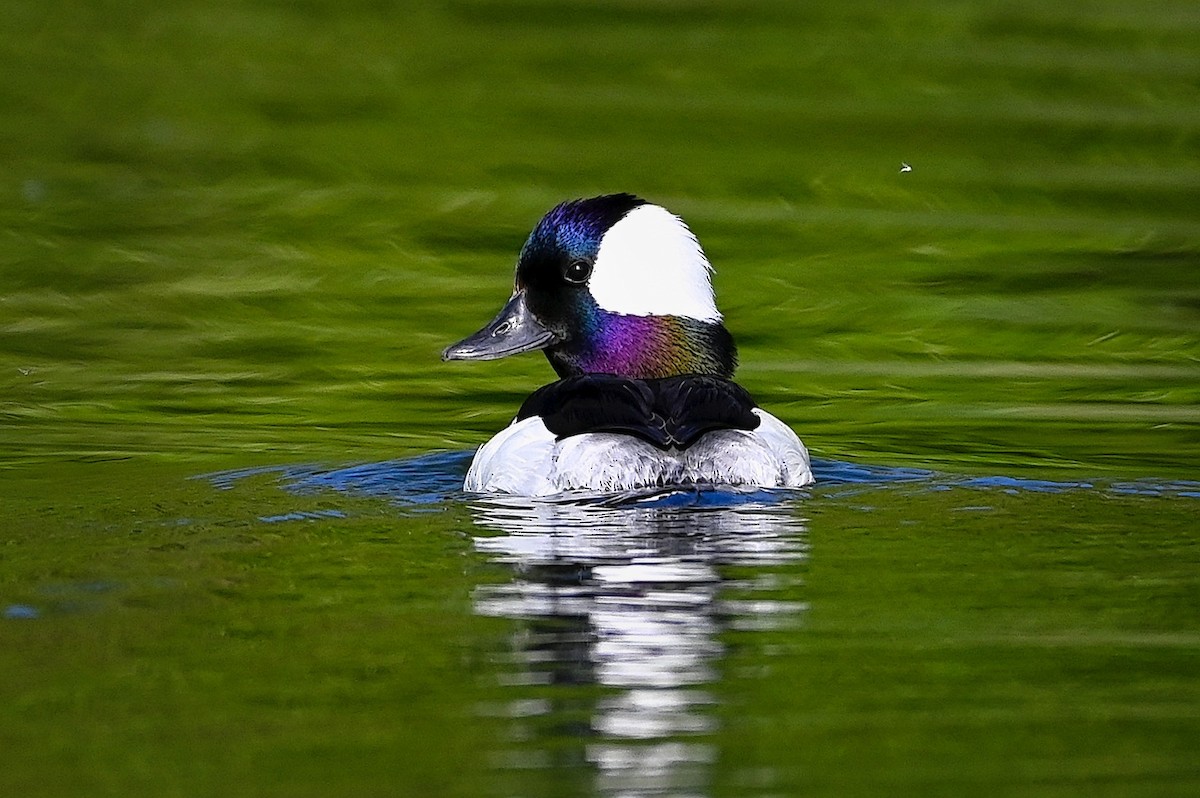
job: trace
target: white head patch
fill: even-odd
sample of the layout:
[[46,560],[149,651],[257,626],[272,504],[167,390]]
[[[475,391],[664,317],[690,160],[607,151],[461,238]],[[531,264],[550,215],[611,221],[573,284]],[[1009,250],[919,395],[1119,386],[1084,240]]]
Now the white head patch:
[[681,219],[660,206],[647,204],[636,207],[606,232],[602,240],[588,285],[591,294],[602,309],[627,315],[674,315],[709,322],[718,322],[723,318],[716,307],[710,276],[712,269],[696,238]]

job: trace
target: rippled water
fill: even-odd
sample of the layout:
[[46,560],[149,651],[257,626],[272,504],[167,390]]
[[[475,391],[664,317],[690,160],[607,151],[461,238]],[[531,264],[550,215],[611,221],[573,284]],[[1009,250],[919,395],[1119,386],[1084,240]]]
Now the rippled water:
[[[728,629],[784,628],[800,623],[804,602],[779,597],[787,578],[779,568],[799,564],[805,556],[804,525],[785,508],[749,504],[704,510],[654,507],[612,510],[564,505],[532,506],[510,503],[478,505],[475,520],[482,532],[473,540],[477,551],[514,569],[512,582],[480,588],[473,599],[476,613],[520,621],[502,677],[515,696],[498,710],[513,721],[511,748],[500,752],[505,767],[528,769],[553,767],[567,756],[591,765],[594,790],[601,795],[706,793],[719,749],[710,738],[718,723],[713,711],[725,645],[721,634]],[[573,714],[585,734],[563,734],[558,724]],[[585,686],[600,688],[590,701],[571,696]]]
[[[594,2],[451,0],[411,6],[349,2],[94,3],[8,1],[0,31],[0,284],[0,795],[365,796],[1189,795],[1200,792],[1200,527],[1196,524],[1200,454],[1200,19],[1194,2],[1089,0],[1075,4]],[[511,290],[511,266],[530,226],[559,200],[632,190],[683,214],[713,260],[718,303],[740,348],[739,381],[814,451],[818,484],[801,492],[677,492],[558,502],[484,501],[459,490],[468,458],[552,372],[538,356],[487,364],[440,364],[439,351],[489,319]]]
[[88,765],[50,778],[51,792],[92,783],[91,768],[141,752],[171,771],[121,772],[121,784],[205,792],[233,774],[300,794],[351,794],[369,780],[387,790],[510,795],[690,795],[873,792],[883,784],[903,793],[969,790],[983,780],[999,789],[1081,795],[1108,783],[1159,794],[1185,794],[1197,777],[1192,752],[1200,639],[1194,627],[1197,481],[984,477],[818,459],[816,486],[802,491],[680,491],[581,502],[468,497],[459,490],[470,452],[450,452],[346,466],[267,466],[194,475],[130,463],[83,464],[73,468],[71,525],[46,524],[36,496],[11,504],[10,518],[49,537],[16,542],[4,599],[9,672],[22,675],[6,717],[41,740],[24,773],[38,773],[69,751]]
[[[204,475],[211,484],[231,492],[264,475],[294,497],[369,496],[387,500],[402,514],[418,516],[466,503],[469,545],[501,575],[471,589],[471,612],[506,622],[507,633],[488,654],[488,680],[500,687],[473,709],[502,727],[482,755],[505,787],[523,794],[553,794],[564,785],[596,795],[774,794],[888,783],[900,790],[968,789],[984,771],[995,784],[1027,785],[1067,793],[1134,778],[1169,793],[1194,775],[1182,737],[1162,751],[1125,750],[1127,724],[1192,723],[1191,677],[1160,670],[1168,662],[1195,663],[1197,637],[1173,632],[1170,606],[1194,585],[1194,542],[1172,536],[1172,523],[1192,524],[1200,481],[1079,481],[967,476],[839,461],[815,461],[816,486],[800,491],[677,490],[555,500],[463,496],[459,489],[471,452],[453,452],[338,468],[276,467]],[[1001,778],[994,744],[1015,732],[1029,736],[1003,744],[1022,764]],[[881,757],[886,764],[839,772],[850,750]],[[260,517],[263,523],[322,519],[319,510]],[[1141,531],[1119,517],[1155,519],[1157,528]],[[1112,545],[1131,557],[1113,571]],[[766,680],[775,699],[752,698]]]

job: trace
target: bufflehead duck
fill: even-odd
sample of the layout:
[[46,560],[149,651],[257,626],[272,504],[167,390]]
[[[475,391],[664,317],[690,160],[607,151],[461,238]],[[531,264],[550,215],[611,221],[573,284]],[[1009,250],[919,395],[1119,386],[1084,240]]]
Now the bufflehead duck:
[[681,218],[628,193],[563,202],[541,218],[520,252],[511,299],[486,327],[443,351],[443,360],[488,360],[541,349],[560,379],[535,391],[524,403],[513,422],[478,450],[466,476],[464,490],[542,496],[578,490],[605,493],[670,486],[799,487],[813,482],[807,450],[790,427],[757,406],[747,392],[731,380],[736,364],[736,347],[716,307],[710,276],[712,269],[697,240]]

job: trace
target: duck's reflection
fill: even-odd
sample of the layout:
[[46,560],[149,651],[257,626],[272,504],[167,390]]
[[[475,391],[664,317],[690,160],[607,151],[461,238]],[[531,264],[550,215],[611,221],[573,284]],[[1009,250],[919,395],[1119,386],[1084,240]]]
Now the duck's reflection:
[[797,622],[804,608],[795,598],[795,564],[805,556],[804,526],[792,503],[729,497],[717,502],[673,497],[650,504],[610,507],[508,500],[480,502],[472,507],[475,523],[484,531],[474,539],[478,550],[514,569],[511,582],[479,588],[474,599],[477,613],[522,621],[511,650],[513,668],[507,675],[519,695],[506,704],[515,737],[502,761],[517,768],[591,768],[599,795],[706,795],[710,764],[717,755],[710,740],[714,727],[712,687],[719,677],[723,630],[764,628]]

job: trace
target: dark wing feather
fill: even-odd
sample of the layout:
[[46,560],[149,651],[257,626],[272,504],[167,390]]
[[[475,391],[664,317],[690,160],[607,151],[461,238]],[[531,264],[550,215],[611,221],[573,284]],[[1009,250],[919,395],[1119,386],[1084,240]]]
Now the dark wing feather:
[[665,420],[654,412],[654,393],[644,381],[624,379],[610,375],[593,374],[564,379],[541,388],[527,399],[518,414],[518,419],[539,415],[548,429],[560,439],[591,432],[611,432],[635,436],[662,448],[667,448],[672,444]]
[[719,429],[754,430],[761,421],[752,411],[755,406],[753,400],[745,389],[731,381],[703,375],[690,375],[657,380],[655,410],[668,421],[667,428],[677,448],[686,449],[707,432]]
[[591,432],[608,432],[631,435],[663,449],[685,449],[709,431],[720,429],[755,429],[760,421],[751,411],[756,405],[744,389],[728,380],[702,375],[690,375],[653,380],[634,380],[608,375],[594,374],[564,379],[541,388],[527,399],[518,413],[518,420],[539,415],[548,429],[560,439]]

